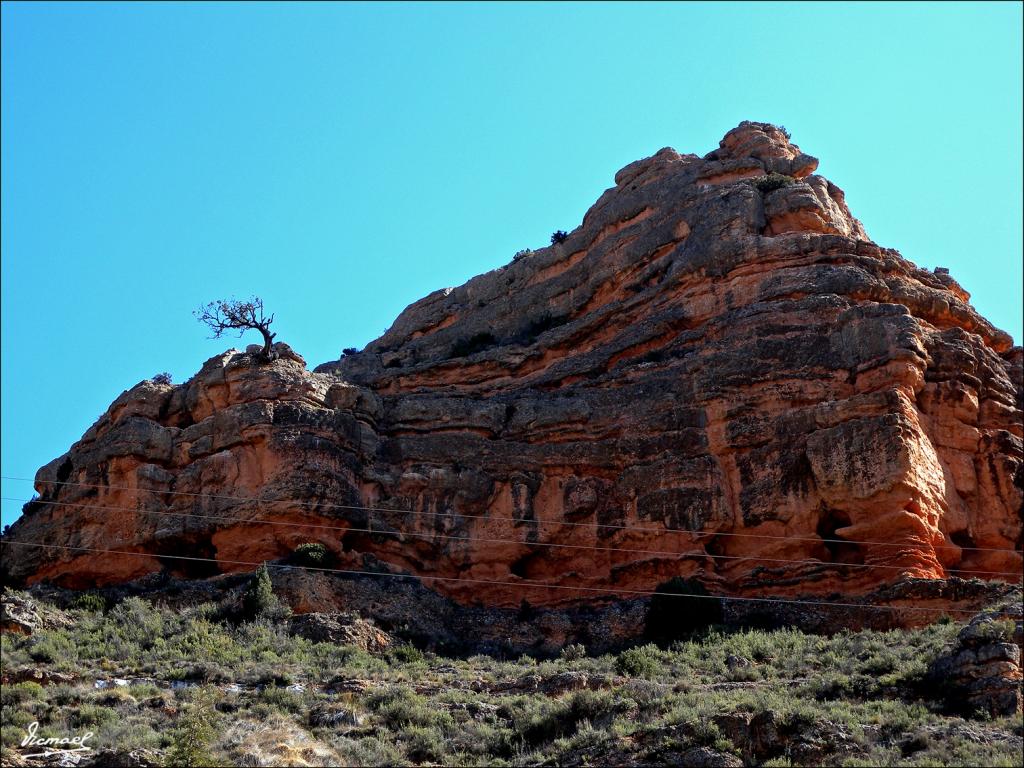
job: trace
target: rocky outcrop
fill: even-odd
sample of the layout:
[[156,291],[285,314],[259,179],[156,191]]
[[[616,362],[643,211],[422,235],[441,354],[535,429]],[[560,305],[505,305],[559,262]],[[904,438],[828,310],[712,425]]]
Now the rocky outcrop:
[[4,668],[0,673],[0,685],[13,685],[26,682],[32,682],[41,686],[52,685],[65,685],[74,683],[77,678],[72,674],[35,667],[24,666],[12,669]]
[[929,667],[929,677],[936,688],[944,692],[948,704],[954,709],[965,714],[981,714],[994,717],[1012,716],[1022,711],[1022,650],[1024,646],[1024,609],[1018,604],[1002,611],[990,611],[978,615],[959,633],[956,644],[949,653],[935,660]]
[[72,619],[61,611],[48,606],[43,608],[28,594],[5,589],[0,597],[0,631],[13,634],[29,635],[41,629],[58,629],[72,625]]
[[24,595],[18,594],[5,590],[0,601],[0,631],[27,635],[31,634],[42,626],[42,620],[38,612],[35,601]]
[[[275,360],[233,350],[212,359],[185,385],[140,383],[122,395],[70,451],[37,472],[38,493],[10,534],[4,565],[9,579],[82,587],[123,582],[164,570],[191,578],[252,569],[256,563],[284,558],[302,542],[321,541],[342,570],[415,574],[430,588],[464,604],[549,606],[635,596],[675,576],[700,579],[714,593],[743,596],[864,595],[904,580],[976,576],[1014,581],[1021,573],[1022,439],[1022,351],[970,307],[968,294],[945,272],[925,270],[869,240],[837,186],[814,174],[817,163],[772,125],[743,122],[704,158],[666,149],[626,167],[566,239],[456,287],[437,291],[407,308],[380,340],[312,371],[285,345],[275,345]],[[337,610],[311,598],[295,610]],[[780,187],[762,183],[768,173],[789,176]]]
[[353,613],[326,614],[322,613],[308,613],[295,616],[291,619],[290,632],[314,642],[324,642],[356,647],[364,651],[377,654],[382,653],[390,647],[392,641],[389,635],[381,630],[372,623]]

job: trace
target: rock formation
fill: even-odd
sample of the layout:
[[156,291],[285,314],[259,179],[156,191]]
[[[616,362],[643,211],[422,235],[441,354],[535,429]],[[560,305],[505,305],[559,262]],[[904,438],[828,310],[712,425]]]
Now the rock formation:
[[417,574],[431,588],[463,604],[548,606],[634,596],[677,576],[699,578],[712,593],[736,595],[861,595],[908,578],[942,579],[955,575],[1017,581],[1022,567],[1022,349],[973,310],[963,289],[945,270],[925,270],[869,240],[838,187],[814,173],[818,163],[769,124],[743,122],[704,158],[667,148],[625,167],[564,242],[528,253],[459,287],[436,291],[407,308],[380,339],[312,372],[285,344],[271,363],[234,350],[213,358],[189,382],[175,386],[144,381],[124,393],[70,451],[37,472],[38,501],[28,504],[8,539],[60,547],[5,546],[4,569],[15,582],[49,581],[77,588],[127,581],[166,569],[192,578],[253,569],[253,563],[285,557],[304,541],[326,544],[337,568]]
[[393,643],[387,634],[357,614],[351,613],[328,614],[320,613],[306,613],[292,617],[290,624],[290,632],[315,642],[326,642],[343,645],[349,645],[370,653],[381,654]]
[[991,717],[1012,716],[1020,712],[1024,701],[1021,688],[1022,678],[1021,658],[1024,647],[1024,608],[1018,603],[1006,609],[982,613],[975,617],[960,631],[955,645],[949,653],[933,661],[929,669],[929,678],[936,689],[943,692],[951,709],[970,715],[979,711]]

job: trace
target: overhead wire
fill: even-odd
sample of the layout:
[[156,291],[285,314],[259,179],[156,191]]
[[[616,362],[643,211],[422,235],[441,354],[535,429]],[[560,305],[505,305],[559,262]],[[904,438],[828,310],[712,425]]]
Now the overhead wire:
[[[511,539],[474,536],[456,536],[442,533],[383,530],[370,527],[338,526],[310,523],[268,520],[259,518],[240,519],[235,517],[163,510],[149,510],[132,507],[38,500],[40,504],[100,510],[125,511],[151,515],[214,520],[239,524],[254,524],[347,532],[360,532],[372,535],[386,535],[421,538],[429,540],[438,539],[471,542],[500,543],[531,547],[560,548],[612,552],[621,552],[642,555],[698,559],[727,560],[754,560],[759,563],[768,563],[862,569],[882,569],[902,571],[908,570],[906,566],[871,563],[851,563],[833,562],[811,559],[770,558],[758,556],[726,555],[703,552],[684,552],[660,550],[652,550],[555,542],[533,542]],[[947,569],[951,574],[974,576],[1001,576],[1020,577],[1022,573],[966,569]],[[15,498],[3,496],[2,500],[21,501]]]
[[740,596],[702,595],[686,595],[656,590],[640,590],[624,588],[617,588],[610,592],[608,588],[553,584],[524,580],[516,582],[497,580],[393,573],[249,561],[231,560],[193,556],[146,553],[19,541],[0,538],[1,545],[22,546],[152,558],[159,560],[167,559],[198,562],[206,562],[257,567],[264,564],[267,568],[287,569],[348,575],[406,579],[414,581],[429,581],[554,590],[567,590],[599,594],[608,598],[620,595],[631,595],[635,597],[648,597],[659,596],[689,599],[709,599],[725,601],[785,604],[804,606],[812,605],[855,609],[953,613],[974,615],[978,610],[941,607],[877,605],[873,604],[781,598],[764,598]]
[[[263,505],[276,504],[321,509],[340,509],[403,514],[510,522],[517,524],[549,525],[621,530],[637,532],[664,533],[668,532],[702,536],[737,537],[872,546],[905,548],[907,544],[890,542],[734,532],[698,531],[683,528],[634,526],[621,524],[551,520],[541,520],[495,515],[479,515],[451,512],[435,512],[396,508],[337,504],[332,502],[307,502],[283,499],[272,499],[179,491],[65,481],[45,481],[55,485],[130,491],[135,493],[146,492],[156,495],[165,495],[226,500]],[[1018,552],[1009,548],[976,547],[938,544],[932,545],[934,549],[947,549],[959,551],[998,552]],[[3,475],[0,479],[29,482],[36,482],[32,479]],[[44,500],[32,500],[38,504]]]

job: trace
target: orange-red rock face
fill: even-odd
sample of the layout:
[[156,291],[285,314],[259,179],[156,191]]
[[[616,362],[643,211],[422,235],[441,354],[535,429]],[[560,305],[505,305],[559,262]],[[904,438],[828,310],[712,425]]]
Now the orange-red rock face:
[[[82,587],[125,580],[166,568],[200,577],[284,556],[305,540],[327,543],[343,568],[380,567],[454,580],[425,583],[460,601],[506,606],[575,602],[651,589],[674,575],[701,577],[715,593],[750,595],[859,594],[906,577],[942,578],[955,573],[1012,580],[1021,573],[1022,351],[970,307],[967,295],[946,273],[925,271],[869,240],[836,186],[812,173],[818,164],[771,125],[744,122],[704,159],[667,149],[625,168],[564,243],[537,251],[457,288],[435,292],[406,309],[387,333],[364,350],[311,372],[289,351],[268,365],[235,351],[210,360],[192,380],[178,387],[143,382],[124,394],[72,449],[36,475],[41,498],[12,529],[12,540],[141,553],[118,557],[91,552],[9,546],[5,566],[13,577]],[[793,184],[762,193],[756,179],[770,172],[792,176]],[[526,582],[596,589],[589,593],[521,586]],[[173,560],[172,554],[214,558],[219,563]]]

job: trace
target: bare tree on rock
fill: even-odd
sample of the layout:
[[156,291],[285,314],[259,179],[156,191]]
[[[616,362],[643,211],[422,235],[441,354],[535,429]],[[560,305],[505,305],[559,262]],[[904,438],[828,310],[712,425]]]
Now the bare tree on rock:
[[218,300],[200,307],[194,314],[198,320],[209,327],[213,332],[212,338],[220,338],[224,333],[237,330],[240,338],[247,330],[257,330],[263,335],[264,345],[260,355],[265,360],[273,359],[272,344],[276,334],[269,331],[269,327],[274,319],[274,314],[265,315],[262,299],[254,296],[245,301],[233,300]]

